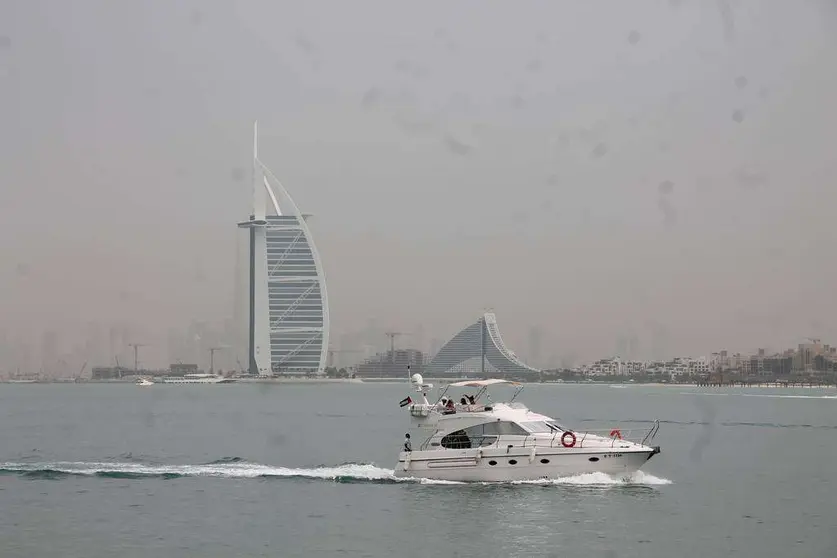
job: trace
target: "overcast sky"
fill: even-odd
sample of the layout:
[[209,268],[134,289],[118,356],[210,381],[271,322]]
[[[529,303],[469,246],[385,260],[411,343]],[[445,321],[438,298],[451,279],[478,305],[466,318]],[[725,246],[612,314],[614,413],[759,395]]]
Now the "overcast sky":
[[217,322],[233,316],[236,222],[247,216],[252,120],[261,122],[261,159],[279,176],[310,221],[327,273],[334,340],[375,320],[380,326],[445,338],[493,307],[508,346],[525,356],[530,328],[543,328],[543,353],[587,359],[612,354],[620,337],[637,337],[640,354],[705,354],[715,350],[781,349],[815,335],[836,343],[837,137],[837,4],[832,0],[505,1],[219,1],[4,0],[0,6],[0,324],[9,339],[38,338],[49,327],[72,339],[90,322],[131,322],[157,349],[149,348],[153,364],[165,364],[164,333],[196,319]]

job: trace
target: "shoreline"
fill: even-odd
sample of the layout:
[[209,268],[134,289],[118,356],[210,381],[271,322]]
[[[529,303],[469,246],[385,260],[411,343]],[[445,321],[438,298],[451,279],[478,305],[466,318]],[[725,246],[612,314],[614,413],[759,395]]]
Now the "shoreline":
[[[598,386],[605,386],[618,389],[636,387],[670,388],[668,387],[721,388],[817,389],[833,389],[837,388],[834,384],[766,382],[749,384],[701,384],[690,382],[630,382],[618,383],[606,381],[588,381],[561,381],[521,382],[522,385]],[[258,377],[233,378],[232,384],[308,384],[312,385],[331,384],[352,384],[356,385],[387,384],[408,384],[408,378],[337,378],[293,377],[258,378]],[[28,381],[0,380],[0,384],[70,384],[74,385],[85,384],[106,384],[133,385],[137,379],[132,377],[124,379],[93,380],[85,379],[77,381],[69,380],[42,380]],[[465,380],[461,378],[425,378],[427,382],[439,387]],[[162,382],[153,382],[164,386]]]

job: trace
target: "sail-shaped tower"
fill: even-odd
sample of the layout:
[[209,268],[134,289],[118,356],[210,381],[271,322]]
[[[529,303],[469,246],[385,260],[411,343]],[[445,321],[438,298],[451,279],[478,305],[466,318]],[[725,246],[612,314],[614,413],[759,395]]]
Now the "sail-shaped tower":
[[320,257],[306,222],[308,215],[301,212],[281,183],[258,157],[258,126],[254,123],[252,194],[253,202],[250,218],[237,225],[249,231],[248,366],[249,374],[264,376],[287,374],[323,373],[326,361],[329,332],[328,302],[325,277]]

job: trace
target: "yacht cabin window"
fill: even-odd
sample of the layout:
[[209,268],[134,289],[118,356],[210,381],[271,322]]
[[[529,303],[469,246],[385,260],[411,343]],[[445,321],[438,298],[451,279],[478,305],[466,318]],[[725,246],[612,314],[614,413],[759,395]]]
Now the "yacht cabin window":
[[494,421],[476,425],[465,429],[467,436],[488,436],[511,435],[527,435],[528,433],[516,423],[507,421]]
[[450,449],[456,449],[473,448],[490,445],[496,442],[499,435],[515,435],[526,436],[530,434],[516,423],[508,421],[494,421],[480,424],[450,433],[444,436],[440,442],[442,447]]
[[482,435],[527,435],[527,432],[516,423],[508,421],[495,421],[493,422],[485,423],[476,427],[476,428],[483,427]]

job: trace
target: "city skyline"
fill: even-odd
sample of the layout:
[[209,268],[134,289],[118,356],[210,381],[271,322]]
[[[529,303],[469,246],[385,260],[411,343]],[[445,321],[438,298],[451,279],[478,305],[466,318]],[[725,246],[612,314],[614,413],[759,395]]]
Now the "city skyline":
[[[3,361],[80,368],[87,353],[133,362],[131,343],[140,343],[139,360],[162,367],[177,353],[208,362],[209,351],[191,349],[190,323],[223,333],[230,318],[238,325],[236,256],[243,234],[230,226],[251,214],[250,126],[257,117],[263,128],[260,155],[307,212],[327,279],[332,349],[362,351],[386,347],[385,331],[423,332],[397,341],[435,348],[488,308],[501,317],[505,342],[526,355],[533,329],[532,360],[538,367],[591,360],[622,350],[647,358],[796,345],[804,336],[837,339],[836,265],[830,255],[837,236],[834,226],[837,127],[828,106],[837,93],[835,11],[825,1],[732,3],[723,18],[712,3],[682,2],[675,8],[645,1],[608,5],[608,18],[593,4],[548,3],[533,13],[517,5],[487,2],[478,20],[467,5],[446,5],[441,20],[432,9],[406,20],[386,2],[367,3],[375,12],[402,22],[385,30],[350,5],[335,5],[329,19],[307,3],[285,8],[264,0],[243,4],[213,1],[197,4],[149,2],[114,12],[86,3],[56,3],[47,11],[23,1],[0,7],[0,121],[0,329],[7,331]],[[224,349],[215,356],[226,367],[238,364]],[[348,361],[361,353],[341,353],[334,360]],[[375,335],[362,333],[371,319]]]
[[[184,329],[170,328],[155,342],[139,342],[135,339],[150,339],[139,335],[128,323],[114,325],[108,328],[105,324],[89,323],[83,328],[84,336],[71,337],[55,330],[45,331],[40,338],[27,340],[0,328],[0,376],[18,373],[48,377],[69,377],[77,375],[82,370],[88,374],[93,366],[121,366],[127,369],[134,369],[134,344],[138,345],[137,352],[139,369],[164,369],[173,364],[196,364],[205,371],[210,368],[210,350],[214,348],[215,370],[248,370],[234,349],[233,342],[241,333],[241,327],[231,318],[220,324],[194,321]],[[632,356],[613,350],[582,358],[571,351],[564,355],[556,351],[540,365],[533,360],[540,348],[531,344],[508,345],[523,362],[543,370],[568,369],[621,357],[624,362],[665,362],[675,359],[691,358],[712,360],[726,354],[731,358],[744,359],[761,355],[774,356],[819,341],[814,337],[802,337],[784,346],[735,347],[728,345],[700,352],[678,353],[654,356],[651,350]],[[392,340],[387,335],[387,328],[370,328],[368,324],[365,328],[342,335],[337,345],[332,348],[328,366],[354,367],[368,359],[387,354]],[[411,341],[413,331],[421,330],[421,325],[406,329],[394,344],[396,350],[418,350],[430,359],[456,335],[456,331],[448,339],[430,338],[421,343]],[[621,341],[617,337],[613,349],[618,349]],[[155,355],[162,352],[161,359]]]

